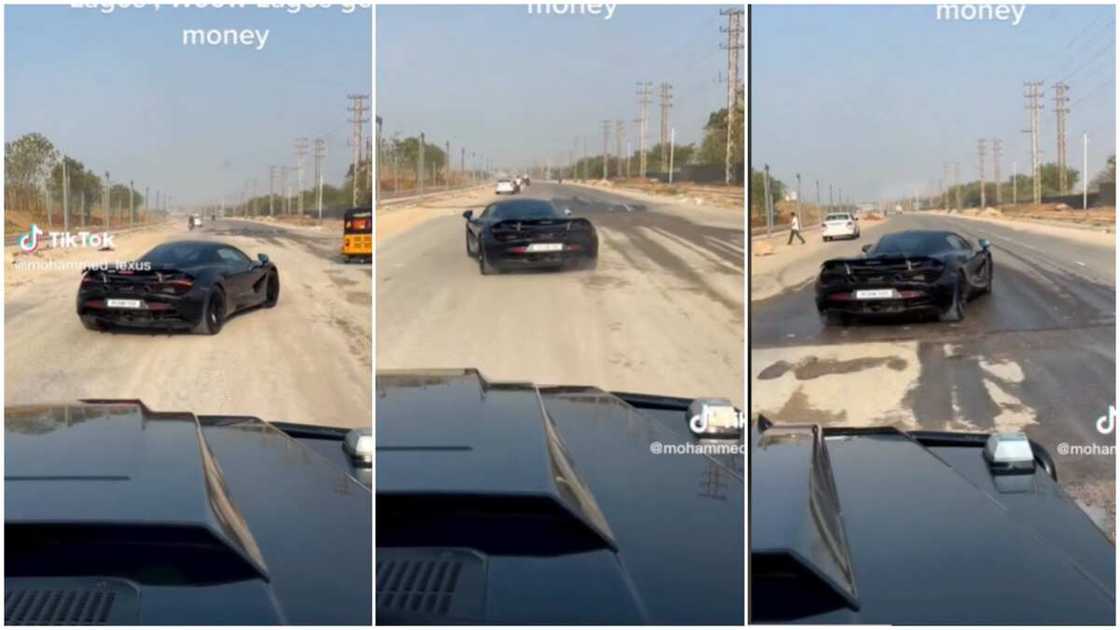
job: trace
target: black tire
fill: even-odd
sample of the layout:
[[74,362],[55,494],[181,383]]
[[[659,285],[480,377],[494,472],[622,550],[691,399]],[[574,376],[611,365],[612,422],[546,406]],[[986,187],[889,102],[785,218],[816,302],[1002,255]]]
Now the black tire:
[[272,308],[277,305],[280,293],[280,285],[278,275],[275,271],[269,275],[266,286],[266,297],[263,303],[265,308]]
[[80,319],[84,327],[88,330],[103,332],[107,329],[106,325],[101,322],[94,317],[87,315],[82,315]]
[[487,275],[492,275],[496,273],[496,269],[487,261],[484,249],[479,242],[478,251],[478,255],[477,255],[479,266],[480,275],[486,276]]
[[966,290],[967,281],[962,274],[958,274],[958,278],[955,286],[952,303],[938,316],[941,322],[959,322],[963,320],[966,300]]
[[215,335],[219,333],[224,325],[225,315],[225,301],[224,294],[220,288],[215,288],[208,296],[203,309],[202,317],[194,329],[196,333],[208,335]]
[[983,295],[990,294],[992,290],[992,285],[994,274],[994,267],[990,259],[987,266],[987,276],[985,285],[978,293],[978,295]]
[[471,246],[471,239],[470,232],[467,230],[465,239],[466,243],[466,253],[469,258],[473,258],[477,255],[472,251]]

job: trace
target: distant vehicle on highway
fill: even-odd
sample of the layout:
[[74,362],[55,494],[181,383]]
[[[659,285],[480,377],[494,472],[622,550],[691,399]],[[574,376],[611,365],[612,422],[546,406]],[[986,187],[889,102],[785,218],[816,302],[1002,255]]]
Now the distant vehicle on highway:
[[278,268],[262,253],[254,261],[238,248],[221,242],[205,241],[174,241],[157,246],[132,263],[105,269],[91,268],[84,271],[77,297],[77,313],[85,327],[92,330],[105,330],[113,326],[186,330],[212,335],[220,332],[227,318],[243,310],[259,306],[272,308],[278,303],[280,287]]
[[1115,546],[1058,483],[1059,474],[1050,453],[1023,433],[968,433],[944,431],[903,431],[893,427],[848,427],[773,423],[762,417],[750,423],[751,500],[751,623],[913,625],[1114,625],[1115,612]]
[[[581,386],[540,387],[524,382],[489,382],[475,370],[412,370],[377,373],[378,408],[376,621],[378,625],[743,625],[744,591],[744,447],[742,425],[709,423],[697,434],[689,428],[705,409],[725,410],[710,417],[735,418],[734,408],[724,401],[619,393]],[[455,566],[455,578],[437,573],[422,586],[409,586],[412,567]],[[453,587],[449,605],[413,604],[415,592],[440,594]],[[562,590],[563,598],[539,595]]]
[[858,239],[860,236],[860,229],[858,219],[851,214],[846,212],[826,215],[822,223],[822,240],[826,242],[838,238],[849,238]]
[[850,317],[897,315],[905,313],[931,313],[948,322],[962,321],[967,302],[974,297],[991,292],[993,277],[993,264],[989,241],[981,238],[975,247],[966,237],[947,231],[911,230],[884,235],[877,243],[863,246],[864,257],[831,259],[823,262],[816,284],[816,305],[819,313],[830,323],[846,323]]
[[[372,602],[372,449],[369,430],[264,421],[254,417],[152,411],[137,400],[103,400],[7,407],[5,415],[5,625],[189,625],[370,625]],[[177,374],[178,379],[195,380],[201,375]]]
[[468,256],[476,258],[482,276],[508,269],[519,268],[573,266],[586,269],[594,269],[597,263],[598,247],[597,230],[587,218],[572,218],[569,210],[560,210],[550,201],[538,199],[519,199],[491,203],[475,217],[473,209],[463,213],[466,222],[466,249]]
[[189,218],[188,222],[189,230],[193,230],[202,227],[202,219],[201,215],[197,214],[192,214]]
[[520,192],[520,186],[514,179],[508,178],[502,178],[497,181],[495,189],[495,194],[501,195],[502,194],[515,194]]

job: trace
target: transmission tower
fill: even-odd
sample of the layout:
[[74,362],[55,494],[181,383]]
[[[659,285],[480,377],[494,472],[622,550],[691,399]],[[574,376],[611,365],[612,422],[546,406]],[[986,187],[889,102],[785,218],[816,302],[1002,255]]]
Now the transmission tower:
[[1069,86],[1062,81],[1053,86],[1055,91],[1054,98],[1054,103],[1057,122],[1057,160],[1059,179],[1059,192],[1063,194],[1068,192],[1067,172],[1068,156],[1067,115],[1070,111],[1068,104],[1070,100],[1067,94]]
[[727,42],[723,47],[728,51],[728,86],[726,143],[725,156],[725,183],[730,184],[732,180],[732,145],[733,133],[736,123],[736,112],[739,102],[740,87],[739,72],[739,51],[743,49],[742,35],[743,31],[742,18],[744,13],[743,9],[724,9],[719,14],[728,16],[728,27],[721,28],[721,32],[726,32],[728,37]]
[[352,102],[348,109],[351,114],[350,122],[353,126],[352,136],[350,141],[352,146],[352,204],[357,207],[360,181],[359,171],[362,158],[361,153],[364,146],[364,124],[370,120],[368,116],[369,108],[368,102],[369,96],[360,94],[346,95]]
[[1033,203],[1037,204],[1041,202],[1041,168],[1039,143],[1040,115],[1043,106],[1041,101],[1043,94],[1041,90],[1042,81],[1023,82],[1025,87],[1026,108],[1028,115],[1029,128],[1022,131],[1031,135],[1031,153],[1032,175]]
[[992,138],[993,172],[993,179],[995,183],[996,206],[1000,205],[1002,200],[1001,189],[1001,178],[1000,167],[1002,151],[1002,141],[998,138]]
[[639,101],[639,118],[637,119],[639,130],[639,174],[641,178],[645,178],[647,171],[647,162],[646,139],[648,108],[651,102],[652,90],[652,82],[637,82],[637,94]]
[[986,144],[986,139],[980,138],[977,144],[980,191],[980,209],[986,208],[985,181],[985,166]]
[[616,157],[616,175],[620,178],[626,177],[622,170],[625,155],[623,151],[625,135],[625,122],[622,120],[615,120]]
[[659,142],[661,150],[661,170],[666,170],[668,166],[669,156],[670,132],[670,114],[672,95],[672,85],[668,83],[661,83],[659,87],[660,89],[660,129]]

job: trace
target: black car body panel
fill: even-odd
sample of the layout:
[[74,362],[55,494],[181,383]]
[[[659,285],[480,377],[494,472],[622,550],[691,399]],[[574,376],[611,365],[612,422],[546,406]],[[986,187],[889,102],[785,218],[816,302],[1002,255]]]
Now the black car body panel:
[[778,622],[812,623],[1022,625],[1113,625],[1115,608],[1114,547],[1094,523],[1060,487],[1046,469],[1049,457],[1034,444],[1038,464],[1032,472],[1014,475],[992,473],[982,453],[988,435],[901,431],[891,428],[842,429],[805,425],[770,425],[751,422],[751,623]]
[[[702,455],[653,455],[650,444],[694,441],[687,427],[687,400],[639,409],[619,395],[588,387],[536,387],[528,383],[491,383],[472,370],[378,373],[377,531],[378,535],[377,624],[589,624],[743,624],[743,499],[742,452],[724,459]],[[413,608],[401,583],[401,571],[434,562],[452,562],[461,569],[466,589],[446,599],[443,606]]]
[[[949,309],[959,288],[964,299],[988,289],[991,281],[992,255],[987,247],[974,247],[966,238],[951,232],[916,230],[885,235],[864,257],[831,259],[823,262],[815,284],[817,310],[822,313],[862,316],[894,315],[921,312],[939,314]],[[920,245],[909,251],[882,247],[892,239],[913,238]],[[893,290],[893,297],[866,299],[857,298],[857,291]],[[944,247],[930,247],[923,244],[943,239]]]
[[[94,592],[115,588],[127,596],[115,605],[115,622],[151,625],[294,624],[307,625],[369,625],[371,621],[372,497],[368,483],[346,457],[324,457],[331,441],[335,452],[342,452],[341,440],[320,428],[309,427],[305,436],[290,425],[291,434],[255,418],[151,412],[137,401],[88,401],[73,405],[8,407],[5,424],[5,590],[32,594],[67,583],[74,592]],[[8,605],[6,622],[35,611]]]
[[[123,265],[104,268],[91,268],[84,271],[76,302],[78,316],[104,325],[190,330],[201,321],[209,295],[219,288],[225,297],[223,319],[239,311],[264,304],[267,299],[267,282],[270,274],[279,274],[275,264],[266,260],[252,260],[237,247],[214,241],[178,241],[161,245],[136,261]],[[192,253],[193,260],[173,264],[145,261],[148,255],[166,247],[177,247]],[[141,308],[111,308],[108,302],[113,299],[140,300]]]
[[468,251],[472,256],[482,256],[488,265],[498,270],[521,268],[560,267],[571,264],[595,260],[598,254],[597,230],[587,218],[566,216],[550,202],[536,199],[520,199],[491,203],[476,218],[472,213],[463,215],[467,218],[466,230]]

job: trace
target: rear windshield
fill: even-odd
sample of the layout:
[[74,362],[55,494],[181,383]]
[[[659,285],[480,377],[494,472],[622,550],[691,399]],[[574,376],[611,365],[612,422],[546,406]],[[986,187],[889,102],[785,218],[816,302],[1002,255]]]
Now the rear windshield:
[[138,261],[150,263],[154,265],[185,266],[218,262],[220,259],[213,247],[198,244],[172,243],[158,246],[142,256]]
[[843,221],[850,220],[850,215],[844,214],[833,214],[825,216],[825,221]]
[[493,208],[491,216],[496,220],[524,219],[528,220],[552,218],[562,218],[563,216],[553,204],[546,202],[521,202],[517,203],[497,205]]
[[870,253],[877,255],[893,255],[924,256],[934,254],[954,249],[944,233],[902,233],[884,236]]

